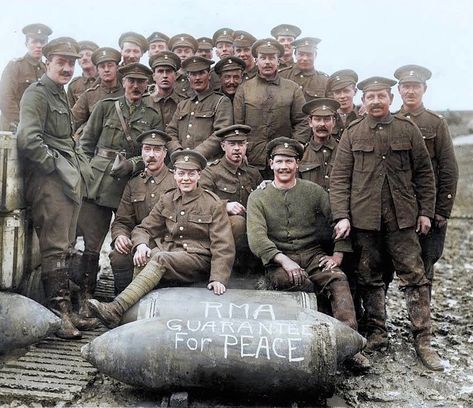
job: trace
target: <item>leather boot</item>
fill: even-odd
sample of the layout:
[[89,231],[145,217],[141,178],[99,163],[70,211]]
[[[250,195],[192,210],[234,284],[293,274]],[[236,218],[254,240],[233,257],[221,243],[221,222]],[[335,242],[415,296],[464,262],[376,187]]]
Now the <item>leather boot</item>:
[[[357,330],[357,323],[355,311],[348,282],[346,281],[338,280],[330,283],[329,287],[330,295],[330,300],[333,317],[349,326],[354,330]],[[369,370],[371,366],[369,359],[361,353],[358,353],[353,356],[346,359],[346,364],[351,370],[364,372]]]
[[82,275],[80,284],[79,305],[79,316],[88,318],[93,317],[93,315],[89,308],[88,299],[92,299],[96,286],[97,274],[99,270],[99,260],[100,254],[86,250],[82,255],[81,264],[81,269]]
[[71,304],[69,290],[69,278],[67,269],[65,263],[65,259],[58,258],[42,262],[42,278],[48,303],[47,307],[61,319],[61,326],[55,334],[60,338],[69,339],[74,339],[81,338],[81,333],[74,325],[71,319]]
[[361,290],[363,302],[363,305],[365,309],[366,323],[367,339],[368,341],[365,350],[368,352],[385,349],[388,347],[389,343],[386,325],[386,316],[385,293],[384,287],[365,287]]
[[164,273],[165,269],[152,258],[145,267],[121,293],[111,303],[103,303],[93,299],[87,300],[91,310],[108,328],[114,328],[118,326],[124,313],[144,296],[156,287]]
[[438,371],[444,371],[443,363],[438,354],[431,346],[431,326],[430,305],[429,286],[425,285],[418,287],[407,287],[405,291],[406,301],[409,318],[411,322],[412,330],[414,338],[414,343],[417,354],[424,366],[431,370]]

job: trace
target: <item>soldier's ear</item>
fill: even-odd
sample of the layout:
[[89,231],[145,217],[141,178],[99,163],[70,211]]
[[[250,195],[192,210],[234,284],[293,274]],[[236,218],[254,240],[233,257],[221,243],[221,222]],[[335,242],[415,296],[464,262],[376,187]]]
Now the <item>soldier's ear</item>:
[[221,142],[220,145],[223,151],[224,151],[224,142]]

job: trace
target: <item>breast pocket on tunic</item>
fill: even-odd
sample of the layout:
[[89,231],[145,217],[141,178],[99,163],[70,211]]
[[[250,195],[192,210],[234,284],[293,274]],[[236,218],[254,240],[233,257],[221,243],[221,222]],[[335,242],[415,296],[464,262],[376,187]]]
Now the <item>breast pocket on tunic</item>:
[[412,146],[409,140],[395,140],[391,142],[391,149],[392,153],[389,162],[392,170],[397,170],[406,171],[411,169],[411,159],[410,161]]
[[431,128],[419,127],[420,130],[422,134],[424,141],[429,153],[429,155],[431,159],[435,157],[435,150],[436,134],[435,130]]
[[210,225],[212,222],[212,215],[208,214],[194,214],[190,213],[188,217],[188,235],[189,241],[187,241],[187,251],[194,253],[199,253],[207,255],[210,249],[210,241],[209,237]]
[[369,172],[373,171],[375,166],[374,147],[373,143],[370,141],[361,139],[353,142],[352,147],[352,152],[354,159],[354,171],[359,172]]
[[237,190],[237,185],[228,183],[221,180],[217,180],[215,184],[216,184],[217,189],[216,194],[222,199],[227,199],[232,201],[238,199],[236,198]]
[[64,106],[60,105],[50,104],[50,110],[48,114],[46,126],[49,134],[54,135],[63,135],[68,136],[72,131],[72,127],[68,110]]

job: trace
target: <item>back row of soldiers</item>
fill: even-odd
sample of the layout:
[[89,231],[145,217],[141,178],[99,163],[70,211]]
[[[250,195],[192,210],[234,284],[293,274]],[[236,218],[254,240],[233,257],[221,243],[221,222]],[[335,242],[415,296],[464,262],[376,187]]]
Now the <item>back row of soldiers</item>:
[[[63,318],[63,337],[79,336],[77,328],[86,327],[91,314],[86,300],[92,297],[98,269],[99,254],[113,213],[117,215],[112,231],[115,248],[111,255],[117,294],[132,280],[132,266],[145,264],[148,253],[136,253],[132,261],[131,229],[143,220],[129,213],[148,213],[169,184],[166,167],[158,166],[163,173],[150,173],[153,163],[163,164],[167,152],[191,148],[211,162],[201,182],[225,200],[238,250],[247,250],[244,220],[248,195],[263,178],[273,178],[267,155],[267,143],[280,136],[285,136],[305,147],[304,153],[297,157],[300,176],[316,183],[335,196],[338,207],[332,209],[337,226],[337,235],[348,237],[352,220],[354,228],[385,233],[412,228],[412,207],[404,204],[419,201],[419,220],[413,222],[422,233],[423,255],[428,280],[420,272],[404,282],[406,287],[429,287],[433,276],[433,265],[441,255],[448,217],[452,208],[458,174],[451,141],[444,119],[423,108],[422,99],[430,73],[426,68],[412,65],[401,67],[395,73],[404,105],[397,116],[388,113],[393,98],[389,90],[396,82],[385,78],[373,77],[359,83],[367,116],[362,118],[353,103],[359,77],[353,70],[338,71],[329,77],[314,68],[318,38],[295,39],[301,32],[296,26],[282,25],[271,30],[275,38],[257,40],[247,32],[221,29],[211,39],[196,40],[186,33],[169,38],[156,32],[147,39],[136,33],[124,33],[119,40],[121,51],[63,37],[45,44],[50,31],[45,25],[25,26],[28,50],[40,48],[47,60],[47,73],[36,82],[22,100],[18,139],[19,146],[28,162],[27,187],[43,258],[43,280],[53,307]],[[374,349],[384,346],[387,339],[384,308],[384,282],[391,279],[390,274],[379,277],[380,262],[365,262],[369,269],[357,279],[367,316],[369,346]],[[76,222],[86,243],[82,258],[81,308],[78,316],[71,312],[67,280],[70,249],[74,241]],[[342,164],[335,158],[339,139],[345,128],[343,154],[353,156],[342,161],[356,166],[343,171],[356,171],[371,182],[355,186],[338,176],[352,195],[344,196],[332,192],[332,168]],[[422,179],[419,191],[404,191],[410,178],[417,176],[415,149],[427,150],[430,160],[427,166],[435,176],[435,185],[426,178]],[[393,261],[386,269],[407,276],[422,263],[403,265],[398,259],[406,254],[395,253],[392,240],[387,239],[377,253],[378,258],[388,254]],[[428,367],[441,368],[437,355],[430,347],[430,334],[422,344],[416,344],[419,355]],[[79,56],[84,75],[69,85],[67,98],[63,86],[72,78],[71,66]],[[18,120],[13,109],[1,105],[4,128],[14,128]],[[373,245],[386,239],[357,240],[360,254],[370,257]],[[193,54],[210,51],[213,43],[220,60],[212,71],[210,59]],[[20,61],[8,65],[2,79],[2,91],[11,86],[10,75]],[[149,68],[138,61],[148,47],[150,52]],[[356,199],[360,194],[374,205],[359,208]],[[54,205],[60,216],[51,213],[51,197],[62,196]],[[224,136],[235,132],[246,137],[226,141]],[[139,144],[150,131],[154,143]],[[400,171],[407,176],[396,181],[390,176]],[[400,135],[394,126],[401,117],[403,125]],[[381,176],[374,180],[367,177],[374,170]],[[431,223],[424,218],[435,220],[432,232],[427,235]],[[74,132],[80,139],[80,147],[71,137]],[[351,132],[362,134],[348,142]],[[366,279],[374,269],[377,279]],[[411,246],[405,251],[416,251],[410,235]],[[373,154],[380,162],[369,163]],[[35,67],[42,67],[39,56]],[[419,136],[426,141],[419,147]],[[343,205],[356,203],[355,209]],[[292,46],[297,60],[292,60]],[[151,76],[155,83],[149,86]]]

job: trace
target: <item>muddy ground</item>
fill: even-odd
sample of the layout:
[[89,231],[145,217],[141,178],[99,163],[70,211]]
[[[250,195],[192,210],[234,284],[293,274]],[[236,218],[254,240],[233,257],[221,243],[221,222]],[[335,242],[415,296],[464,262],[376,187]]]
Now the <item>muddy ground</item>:
[[[473,407],[473,257],[473,167],[470,162],[473,155],[473,144],[456,147],[461,176],[453,216],[449,223],[446,246],[443,259],[438,263],[433,291],[433,305],[434,345],[445,360],[446,370],[442,373],[428,371],[417,361],[411,338],[403,296],[394,282],[388,293],[388,326],[390,334],[390,347],[387,352],[374,354],[371,358],[373,367],[368,374],[356,376],[344,370],[340,371],[334,396],[327,401],[314,399],[303,402],[296,394],[285,401],[267,399],[249,400],[242,395],[237,399],[222,395],[218,396],[189,394],[189,406],[204,407],[211,405],[215,407],[242,406],[292,407],[315,406],[372,408],[425,407]],[[81,407],[154,407],[169,406],[167,397],[128,386],[103,375],[98,375],[94,383],[88,387],[74,406]],[[22,405],[19,401],[0,407],[17,407]],[[59,400],[56,406],[65,406]],[[33,404],[38,408],[42,404]]]

